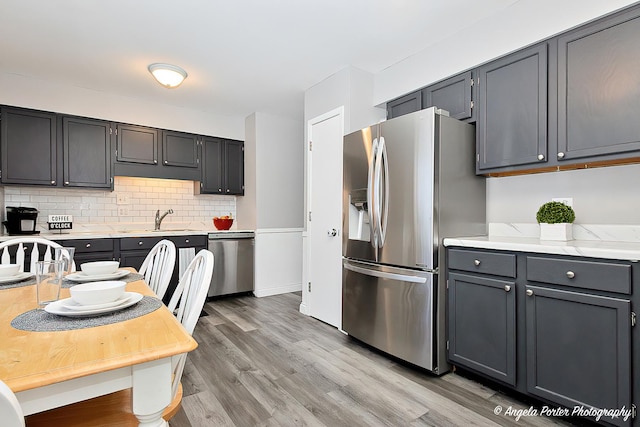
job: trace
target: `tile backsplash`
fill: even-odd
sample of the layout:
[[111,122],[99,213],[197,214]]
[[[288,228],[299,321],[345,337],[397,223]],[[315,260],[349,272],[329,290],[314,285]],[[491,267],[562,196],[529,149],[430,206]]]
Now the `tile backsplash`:
[[[37,208],[39,212],[36,229],[47,230],[47,215],[58,214],[68,214],[73,215],[74,230],[78,228],[90,229],[95,226],[114,224],[130,227],[153,228],[155,213],[158,209],[162,213],[169,209],[173,210],[173,214],[167,216],[162,223],[163,228],[169,228],[173,225],[201,224],[207,228],[212,227],[212,216],[230,215],[236,216],[236,196],[212,195],[198,195],[194,193],[194,181],[189,181],[125,177],[116,176],[113,191],[32,187],[22,186],[18,187],[10,186],[0,187],[4,200],[4,206],[24,206]],[[4,220],[6,210],[2,209],[2,216]]]

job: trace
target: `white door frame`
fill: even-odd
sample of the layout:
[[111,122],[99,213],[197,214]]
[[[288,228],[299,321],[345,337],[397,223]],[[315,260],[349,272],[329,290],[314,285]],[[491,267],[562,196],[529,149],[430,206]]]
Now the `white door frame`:
[[305,188],[305,214],[303,238],[303,270],[302,293],[302,301],[300,305],[299,311],[306,315],[310,315],[309,308],[309,293],[308,288],[309,284],[312,280],[309,270],[310,260],[310,252],[309,247],[310,245],[308,232],[309,228],[309,214],[312,210],[311,196],[312,180],[312,159],[310,147],[310,141],[312,141],[312,132],[313,126],[336,116],[341,116],[341,130],[340,134],[344,136],[344,105],[336,108],[307,121],[307,136],[305,142],[305,170],[306,168],[305,179],[306,183]]

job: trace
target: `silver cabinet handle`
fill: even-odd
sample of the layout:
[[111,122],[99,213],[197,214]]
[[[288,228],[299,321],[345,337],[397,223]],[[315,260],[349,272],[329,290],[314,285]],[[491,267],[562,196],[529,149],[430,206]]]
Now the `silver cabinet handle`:
[[481,261],[477,259],[474,260],[474,265],[477,266],[479,266],[481,263]]
[[51,182],[51,185],[55,185],[56,183],[55,179],[54,181],[53,179]]
[[90,242],[89,244],[88,242],[86,245],[86,248],[90,248],[91,246]]
[[65,185],[69,185],[70,184],[69,181],[65,181],[64,184]]
[[138,243],[139,246],[143,245],[143,243],[144,242],[140,241]]
[[545,156],[542,154],[540,154],[537,156],[538,160],[544,160]]
[[153,163],[156,164],[158,163],[157,159],[154,159]]
[[566,274],[567,278],[572,279],[575,277],[575,273],[572,271],[567,271]]
[[557,156],[560,160],[561,159],[565,157],[565,153],[561,152],[559,152],[558,154],[557,152]]
[[189,243],[190,242],[189,239],[185,239],[185,243]]
[[529,296],[533,296],[534,293],[533,290],[529,289],[526,290],[526,295]]
[[230,191],[230,189],[227,189],[226,192],[229,193]]
[[168,161],[165,160],[164,163],[166,166],[168,163]]
[[220,188],[217,190],[220,192],[222,192],[222,189]]
[[511,286],[509,285],[505,285],[504,288],[505,291],[508,292],[511,290]]
[[337,231],[335,228],[327,231],[327,235],[331,237],[335,237],[337,235]]

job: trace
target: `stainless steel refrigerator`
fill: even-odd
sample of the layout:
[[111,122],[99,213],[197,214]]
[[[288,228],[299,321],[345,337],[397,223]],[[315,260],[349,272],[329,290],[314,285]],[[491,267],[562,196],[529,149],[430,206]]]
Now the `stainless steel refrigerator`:
[[475,175],[475,126],[448,117],[447,113],[433,107],[380,123],[345,136],[344,145],[342,329],[350,335],[389,354],[438,374],[444,374],[449,368],[446,359],[444,253],[441,243],[444,237],[486,235],[485,179]]

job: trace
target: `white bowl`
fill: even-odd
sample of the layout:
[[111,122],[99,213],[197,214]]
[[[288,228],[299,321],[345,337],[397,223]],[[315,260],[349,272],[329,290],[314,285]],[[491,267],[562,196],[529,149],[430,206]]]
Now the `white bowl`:
[[114,273],[118,270],[119,266],[119,261],[98,261],[96,262],[89,262],[81,264],[81,269],[83,273],[89,276],[93,276],[109,274]]
[[101,281],[97,282],[92,282],[71,286],[70,292],[72,300],[81,305],[94,305],[107,303],[118,300],[124,296],[126,282],[122,281]]
[[0,264],[0,278],[4,278],[16,275],[19,271],[20,266],[17,264]]

